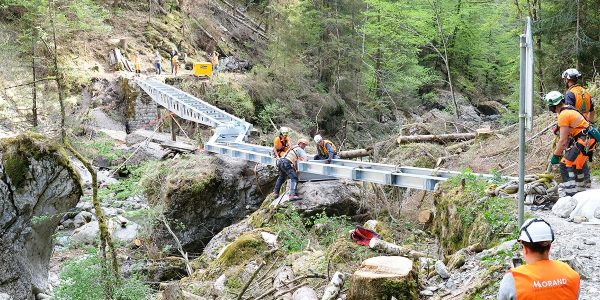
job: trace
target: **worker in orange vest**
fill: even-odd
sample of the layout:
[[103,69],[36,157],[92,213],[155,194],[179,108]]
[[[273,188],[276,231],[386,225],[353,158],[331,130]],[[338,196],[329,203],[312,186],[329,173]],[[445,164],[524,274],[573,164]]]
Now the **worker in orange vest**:
[[297,194],[298,173],[298,161],[304,161],[308,160],[307,154],[304,150],[308,144],[308,140],[301,138],[296,145],[290,148],[282,157],[283,158],[277,160],[277,165],[279,173],[274,190],[274,197],[278,198],[281,187],[287,178],[289,178],[291,183],[290,184],[289,200],[291,201],[301,199]]
[[559,196],[572,196],[576,193],[586,189],[584,180],[583,167],[587,161],[592,156],[598,140],[598,131],[592,127],[582,114],[572,106],[565,104],[564,96],[559,91],[553,91],[545,95],[544,100],[548,106],[550,111],[558,114],[557,122],[559,129],[559,139],[550,162],[553,165],[560,163],[560,171],[563,182],[560,187],[559,192]]
[[324,160],[328,164],[332,162],[332,159],[336,159],[340,157],[337,154],[337,149],[335,145],[329,140],[323,139],[322,136],[318,134],[314,136],[314,140],[317,145],[317,155],[314,156],[314,160]]
[[279,131],[279,136],[275,138],[274,137],[273,144],[274,144],[273,149],[274,157],[279,158],[283,156],[290,148],[291,144],[291,142],[288,136],[290,130],[286,127],[281,127]]
[[[564,71],[562,75],[563,80],[567,89],[565,93],[565,104],[570,105],[581,112],[584,115],[588,122],[593,123],[595,118],[595,113],[594,104],[591,100],[590,94],[581,86],[577,83],[582,75],[577,69],[572,68]],[[584,183],[586,188],[591,188],[591,180],[589,167],[587,161],[583,166]]]
[[549,253],[551,245],[554,240],[554,233],[549,223],[540,218],[527,219],[520,230],[518,240],[523,248],[522,252],[526,265],[516,266],[510,270],[502,279],[497,297],[498,300],[535,300],[539,299],[566,300],[577,300],[579,296],[580,284],[580,275],[564,262],[549,259]]

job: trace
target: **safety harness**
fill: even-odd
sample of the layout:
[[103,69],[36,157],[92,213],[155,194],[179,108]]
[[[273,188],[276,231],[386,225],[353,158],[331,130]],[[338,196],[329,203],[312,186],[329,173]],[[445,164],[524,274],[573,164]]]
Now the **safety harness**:
[[[567,149],[567,151],[573,146],[577,147],[582,154],[586,156],[592,161],[594,151],[596,144],[596,139],[591,139],[593,141],[590,141],[590,136],[589,131],[591,125],[588,124],[588,127],[585,128],[576,135],[572,137],[570,137]],[[581,117],[585,120],[585,116],[578,110],[574,107],[570,105],[566,105],[560,110],[573,110],[579,113]]]

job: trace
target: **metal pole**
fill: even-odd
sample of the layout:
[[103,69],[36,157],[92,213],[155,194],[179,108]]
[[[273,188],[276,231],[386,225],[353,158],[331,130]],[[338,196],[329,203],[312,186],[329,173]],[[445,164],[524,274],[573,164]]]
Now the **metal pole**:
[[519,183],[518,194],[518,226],[520,228],[524,221],[524,202],[525,198],[524,191],[525,163],[525,121],[526,116],[525,111],[526,76],[526,54],[527,44],[525,35],[520,35],[520,95],[519,99],[520,103],[519,116]]

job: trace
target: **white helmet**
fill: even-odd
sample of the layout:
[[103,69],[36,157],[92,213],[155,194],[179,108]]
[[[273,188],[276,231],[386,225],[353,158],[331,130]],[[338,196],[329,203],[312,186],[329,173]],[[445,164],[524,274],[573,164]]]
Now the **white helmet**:
[[288,127],[281,127],[279,131],[280,131],[280,134],[288,136],[287,135],[289,134],[290,130]]
[[318,143],[323,140],[322,136],[317,134],[317,135],[314,136],[314,139],[315,143]]
[[562,79],[572,79],[576,80],[580,77],[582,76],[580,72],[577,69],[571,68],[566,70],[562,73]]
[[554,233],[549,223],[541,218],[532,218],[525,221],[523,225],[521,226],[519,234],[518,241],[522,241],[530,243],[545,242],[554,242]]
[[558,91],[552,91],[550,92],[544,96],[544,100],[545,104],[550,106],[559,104],[563,99],[564,101],[564,97],[562,93]]

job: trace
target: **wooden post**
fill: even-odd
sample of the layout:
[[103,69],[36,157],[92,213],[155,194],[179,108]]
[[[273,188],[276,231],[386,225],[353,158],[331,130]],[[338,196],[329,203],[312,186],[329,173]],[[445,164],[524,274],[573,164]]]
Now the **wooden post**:
[[176,134],[175,129],[176,131],[176,126],[174,116],[171,116],[171,121],[170,125],[171,137],[172,141],[176,141]]

